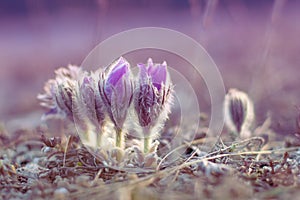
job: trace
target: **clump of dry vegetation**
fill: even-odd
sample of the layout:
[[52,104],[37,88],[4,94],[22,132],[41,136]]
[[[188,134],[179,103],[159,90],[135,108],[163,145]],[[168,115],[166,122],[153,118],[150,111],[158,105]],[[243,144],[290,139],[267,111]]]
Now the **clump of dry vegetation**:
[[[295,137],[292,144],[289,140],[279,142],[271,141],[265,143],[262,137],[253,137],[239,142],[225,141],[226,137],[222,137],[223,142],[218,142],[210,152],[206,151],[210,146],[208,136],[195,140],[177,160],[170,163],[165,158],[168,152],[164,152],[160,155],[162,159],[157,168],[137,167],[119,167],[108,162],[100,154],[92,154],[81,143],[79,138],[75,136],[61,137],[47,137],[47,131],[36,130],[32,131],[22,130],[9,138],[2,129],[1,136],[1,164],[0,168],[1,198],[6,199],[14,198],[23,199],[40,199],[44,198],[65,199],[80,199],[84,198],[97,199],[164,199],[169,198],[182,199],[250,199],[254,197],[268,199],[272,198],[287,199],[295,198],[299,195],[300,175],[299,169],[300,155],[299,149],[300,139]],[[182,148],[187,145],[183,144]]]

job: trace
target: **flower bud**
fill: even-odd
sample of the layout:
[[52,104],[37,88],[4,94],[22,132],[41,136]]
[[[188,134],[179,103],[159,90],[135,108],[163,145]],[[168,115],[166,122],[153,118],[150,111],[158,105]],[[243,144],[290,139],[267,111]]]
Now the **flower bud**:
[[251,134],[250,129],[254,120],[254,109],[252,101],[250,99],[247,94],[243,92],[236,89],[230,89],[228,93],[226,94],[224,104],[224,111],[225,123],[228,129],[234,133],[235,134],[239,134],[241,138],[247,138],[251,136]]
[[68,117],[71,119],[73,118],[72,109],[72,104],[74,92],[74,87],[77,81],[83,73],[82,69],[80,67],[69,65],[68,68],[60,68],[55,71],[56,76],[55,79],[51,79],[47,81],[44,87],[44,94],[38,94],[37,98],[41,101],[41,106],[51,109],[43,116],[44,119],[50,117]]
[[105,117],[105,108],[102,100],[99,93],[97,85],[98,81],[97,74],[92,73],[92,74],[88,76],[84,76],[80,82],[76,85],[75,90],[76,95],[74,99],[74,104],[73,108],[75,116],[74,120],[75,120],[77,126],[77,130],[80,136],[83,143],[95,148],[102,146],[106,141],[106,134],[104,133]]
[[130,65],[124,58],[120,57],[120,58],[109,66],[102,75],[98,83],[99,92],[107,111],[108,115],[113,123],[115,127],[116,133],[116,146],[123,148],[125,143],[124,138],[124,124],[127,117],[128,110],[132,101],[133,87],[132,77],[130,69]]
[[102,75],[102,80],[99,81],[99,88],[100,94],[107,109],[109,115],[114,124],[117,128],[122,129],[126,118],[128,109],[131,103],[132,98],[133,88],[132,77],[130,69],[130,64],[122,57],[121,57],[108,67]]
[[168,116],[170,112],[170,108],[172,96],[172,88],[171,83],[168,72],[166,61],[161,64],[153,64],[152,59],[149,59],[147,65],[143,64],[138,64],[139,70],[139,77],[137,81],[138,83],[135,90],[134,95],[134,107],[139,123],[139,124],[142,129],[143,135],[148,142],[146,141],[144,145],[144,151],[148,151],[148,148],[151,144],[152,140],[159,135],[159,132]]
[[79,87],[78,102],[78,109],[81,110],[81,114],[85,115],[89,120],[96,128],[100,128],[102,126],[105,116],[104,106],[102,100],[100,99],[100,95],[97,94],[97,90],[95,86],[94,80],[92,76],[85,76],[82,81]]

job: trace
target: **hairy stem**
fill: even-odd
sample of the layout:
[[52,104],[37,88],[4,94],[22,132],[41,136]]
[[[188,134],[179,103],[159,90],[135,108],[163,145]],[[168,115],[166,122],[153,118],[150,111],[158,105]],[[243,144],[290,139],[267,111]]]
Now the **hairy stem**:
[[149,150],[152,140],[150,137],[146,137],[145,139],[144,137],[144,153],[148,153],[149,151]]
[[116,147],[122,148],[123,150],[124,136],[122,129],[118,128],[116,128]]

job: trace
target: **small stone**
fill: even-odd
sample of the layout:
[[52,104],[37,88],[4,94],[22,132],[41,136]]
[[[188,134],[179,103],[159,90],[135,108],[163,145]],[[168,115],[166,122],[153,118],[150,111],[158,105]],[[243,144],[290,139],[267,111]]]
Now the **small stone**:
[[76,178],[76,184],[77,184],[83,187],[90,187],[92,183],[92,182],[89,176],[83,175],[82,175]]
[[57,199],[65,199],[67,194],[70,192],[65,188],[62,187],[57,189],[54,191],[54,198]]

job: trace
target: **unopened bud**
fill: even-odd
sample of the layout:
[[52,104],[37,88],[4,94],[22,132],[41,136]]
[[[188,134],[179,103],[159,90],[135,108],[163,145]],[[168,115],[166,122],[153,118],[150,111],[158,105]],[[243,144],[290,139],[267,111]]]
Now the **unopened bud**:
[[224,111],[225,123],[228,129],[235,134],[237,134],[242,138],[249,138],[251,135],[250,129],[253,123],[254,119],[254,109],[252,101],[250,99],[247,94],[243,92],[236,89],[230,89],[228,93],[226,94],[224,104]]

